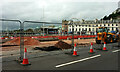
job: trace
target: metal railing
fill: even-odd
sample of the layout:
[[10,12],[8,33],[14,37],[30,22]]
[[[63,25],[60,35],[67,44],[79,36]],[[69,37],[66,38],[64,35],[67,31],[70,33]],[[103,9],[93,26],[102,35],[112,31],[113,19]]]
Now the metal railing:
[[20,20],[16,20],[4,19],[0,19],[0,21],[7,21],[14,22],[18,22],[20,25],[20,55],[19,59],[22,60],[23,58],[24,46],[24,42],[23,44],[24,41],[22,37],[24,36],[23,33],[23,24]]

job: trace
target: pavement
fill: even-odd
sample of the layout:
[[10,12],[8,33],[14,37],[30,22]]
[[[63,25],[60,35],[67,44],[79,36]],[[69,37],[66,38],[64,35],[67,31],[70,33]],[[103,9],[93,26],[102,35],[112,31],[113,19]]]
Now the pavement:
[[37,54],[32,54],[28,56],[29,62],[32,64],[28,66],[23,66],[19,63],[15,61],[14,62],[15,57],[9,57],[3,58],[2,65],[2,69],[5,70],[120,70],[119,61],[118,63],[119,59],[118,57],[119,57],[120,48],[116,46],[119,44],[117,43],[110,43],[106,45],[108,46],[107,47],[108,51],[104,51],[98,49],[104,45],[93,44],[95,45],[93,45],[94,51],[96,53],[90,54],[89,51],[90,46],[81,47],[77,47],[77,52],[79,56],[74,56],[70,54],[70,52],[71,50],[57,51],[48,52],[44,54],[36,53]]

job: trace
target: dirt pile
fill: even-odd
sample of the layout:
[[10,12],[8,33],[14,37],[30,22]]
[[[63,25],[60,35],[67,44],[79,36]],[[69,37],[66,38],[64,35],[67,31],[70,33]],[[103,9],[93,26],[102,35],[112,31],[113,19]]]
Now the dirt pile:
[[[24,45],[40,45],[40,42],[37,40],[30,38],[25,38],[23,39],[24,41]],[[20,45],[20,38],[16,38],[16,39],[9,41],[8,41],[2,45]]]
[[71,49],[73,47],[71,45],[65,42],[61,41],[57,42],[54,46],[58,48],[65,49]]

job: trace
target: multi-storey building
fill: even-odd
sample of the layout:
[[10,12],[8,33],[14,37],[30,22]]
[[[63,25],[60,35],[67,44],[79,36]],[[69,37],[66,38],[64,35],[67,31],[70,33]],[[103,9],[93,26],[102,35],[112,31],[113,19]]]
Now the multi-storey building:
[[[89,20],[85,21],[86,20],[78,21],[70,21],[62,20],[62,31],[67,33],[72,32],[73,29],[74,31],[74,33],[77,34],[81,34],[79,33],[86,34],[95,34],[98,29],[98,27],[106,27],[110,30],[108,31],[115,31],[119,30],[120,32],[120,20],[99,20],[95,19],[97,20],[91,20],[87,21]],[[72,29],[72,25],[73,23],[73,27]]]

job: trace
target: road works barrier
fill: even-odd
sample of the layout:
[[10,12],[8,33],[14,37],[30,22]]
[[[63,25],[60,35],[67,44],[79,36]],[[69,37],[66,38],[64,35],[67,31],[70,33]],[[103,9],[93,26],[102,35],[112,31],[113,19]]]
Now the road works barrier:
[[30,65],[31,65],[28,60],[27,55],[27,48],[25,48],[23,61],[21,64],[25,66]]
[[78,56],[77,53],[76,44],[74,44],[74,47],[73,56]]
[[93,43],[91,42],[90,50],[89,53],[94,53],[93,48]]
[[[72,36],[26,36],[24,37],[37,38],[52,38],[65,39],[72,39]],[[79,34],[78,36],[74,36],[74,39],[83,39],[81,38],[86,39],[87,37],[87,39],[91,38],[95,38],[97,36],[95,35],[82,35],[80,36]],[[8,37],[11,39],[17,38],[19,37]],[[0,39],[5,39],[5,37],[0,37]]]
[[[20,31],[18,35],[19,35],[20,41],[20,57],[18,59],[22,60],[23,58],[23,54],[24,49],[23,45],[24,47],[23,43],[24,45],[23,41],[24,41],[22,37],[24,36],[23,33],[24,29],[23,28],[23,24],[20,20],[16,20],[4,19],[0,19],[1,22],[11,22],[16,23],[14,24],[18,23],[20,30],[19,28]],[[4,36],[2,39],[6,39]],[[8,24],[13,24],[11,23],[10,23]],[[3,24],[5,23],[1,23]],[[6,24],[7,24],[8,23],[6,23]]]
[[107,51],[106,44],[106,42],[104,42],[103,51]]

